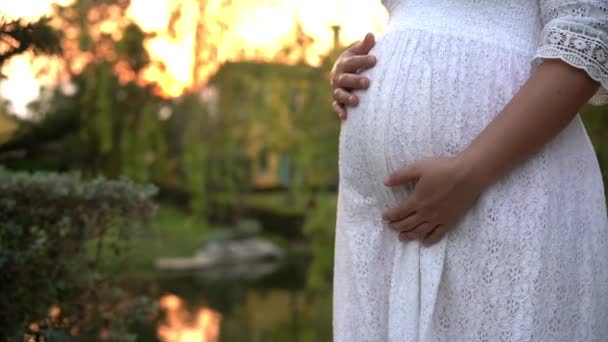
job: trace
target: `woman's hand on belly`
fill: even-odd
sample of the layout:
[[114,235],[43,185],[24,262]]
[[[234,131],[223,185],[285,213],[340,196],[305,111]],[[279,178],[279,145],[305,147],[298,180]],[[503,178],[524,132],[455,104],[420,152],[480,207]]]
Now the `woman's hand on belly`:
[[358,103],[358,98],[350,92],[354,90],[361,89],[367,89],[371,81],[363,76],[359,75],[360,72],[371,68],[375,65],[376,61],[374,56],[369,55],[370,51],[375,44],[375,39],[373,35],[368,32],[363,41],[357,43],[346,49],[339,57],[335,63],[331,72],[330,82],[332,87],[333,101],[332,108],[341,119],[346,119],[346,106],[356,106]]
[[392,228],[400,232],[399,237],[400,241],[421,240],[426,245],[431,245],[441,240],[462,218],[473,205],[483,188],[471,179],[471,171],[469,167],[456,157],[436,157],[421,160],[398,170],[387,177],[384,182],[387,187],[401,186],[411,183],[415,183],[414,192],[396,207],[385,211],[382,216]]

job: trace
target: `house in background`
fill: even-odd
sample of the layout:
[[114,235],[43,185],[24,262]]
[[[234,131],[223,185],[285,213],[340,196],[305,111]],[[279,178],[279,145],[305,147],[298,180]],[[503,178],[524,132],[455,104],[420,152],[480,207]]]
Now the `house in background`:
[[[314,148],[313,143],[323,143],[319,141],[311,142],[312,137],[323,129],[327,122],[331,122],[334,128],[337,124],[332,121],[328,99],[329,89],[323,68],[317,68],[302,64],[296,65],[250,62],[226,63],[211,79],[201,94],[200,98],[212,116],[220,116],[244,128],[244,138],[240,143],[243,154],[248,161],[251,184],[254,189],[286,188],[294,181],[294,177],[302,177],[302,170],[297,167],[297,157],[304,161],[303,150]],[[328,137],[333,140],[337,140],[337,135]]]

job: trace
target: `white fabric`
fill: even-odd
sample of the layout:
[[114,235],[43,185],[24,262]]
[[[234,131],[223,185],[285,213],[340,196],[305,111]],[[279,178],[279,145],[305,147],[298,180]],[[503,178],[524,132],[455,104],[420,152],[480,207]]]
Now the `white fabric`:
[[608,0],[585,0],[581,1],[563,0],[546,0],[541,2],[541,13],[544,25],[538,50],[535,55],[539,60],[546,58],[558,58],[576,67],[584,70],[594,79],[603,85],[589,103],[598,105],[608,104]]
[[[460,224],[441,242],[429,248],[422,247],[418,242],[399,243],[396,233],[381,220],[381,213],[407,196],[411,189],[401,188],[390,190],[382,184],[383,176],[422,157],[452,155],[465,148],[508,102],[529,76],[535,59],[542,57],[561,58],[587,71],[606,85],[605,66],[596,55],[581,55],[579,59],[567,57],[576,52],[545,38],[553,26],[568,33],[568,26],[548,12],[567,1],[553,1],[542,4],[532,0],[392,0],[385,3],[390,13],[389,29],[378,40],[371,53],[379,58],[377,65],[364,73],[371,79],[370,89],[358,93],[360,105],[349,110],[348,119],[343,122],[340,137],[340,180],[337,217],[334,286],[334,341],[362,341],[608,341],[608,223],[602,181],[596,157],[579,117],[532,158],[485,191]],[[604,4],[604,0],[584,2],[589,6]],[[589,17],[579,21],[591,23],[595,18]],[[549,57],[543,51],[555,51]]]

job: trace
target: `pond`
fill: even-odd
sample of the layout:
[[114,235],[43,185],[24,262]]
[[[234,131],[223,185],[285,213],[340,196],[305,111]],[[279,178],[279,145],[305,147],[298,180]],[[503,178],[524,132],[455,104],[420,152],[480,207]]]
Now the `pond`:
[[127,288],[130,293],[149,296],[158,300],[165,313],[162,317],[139,324],[134,329],[139,341],[184,342],[246,341],[331,341],[331,287],[311,289],[307,283],[310,258],[302,256],[288,258],[265,275],[258,277],[248,276],[220,277],[210,271],[184,272],[158,272],[149,277],[141,278],[127,279]]

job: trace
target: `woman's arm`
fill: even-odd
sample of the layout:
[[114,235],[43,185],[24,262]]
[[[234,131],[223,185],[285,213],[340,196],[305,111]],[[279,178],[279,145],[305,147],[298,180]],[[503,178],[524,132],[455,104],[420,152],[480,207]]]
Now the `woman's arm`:
[[[593,104],[607,104],[608,99],[608,4],[605,0],[539,0],[543,24],[538,47],[534,56],[534,62],[545,60],[533,73],[530,78],[511,101],[466,149],[453,158],[433,158],[417,162],[396,172],[385,181],[386,186],[395,186],[417,180],[413,193],[397,207],[383,213],[383,217],[390,222],[390,226],[400,232],[400,240],[423,239],[427,245],[439,241],[462,217],[485,188],[507,173],[514,166],[528,158],[562,131],[589,98]],[[602,88],[596,94],[601,82]]]
[[593,80],[583,71],[558,60],[549,60],[542,63],[510,102],[465,150],[453,157],[441,157],[425,159],[414,163],[395,172],[384,181],[387,186],[397,186],[416,181],[415,192],[398,206],[383,213],[383,218],[389,222],[391,227],[400,232],[400,240],[422,240],[428,245],[438,242],[444,235],[458,223],[484,189],[503,176],[516,165],[529,158],[538,150],[561,132],[599,88],[599,83]]
[[547,60],[541,64],[506,107],[458,157],[463,166],[469,168],[469,177],[483,188],[491,184],[504,175],[517,164],[527,159],[560,132],[573,119],[584,104],[596,93],[600,84],[592,79],[582,70],[573,67],[559,60]]

